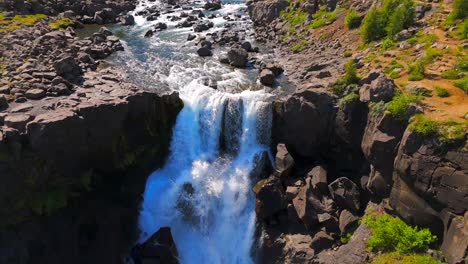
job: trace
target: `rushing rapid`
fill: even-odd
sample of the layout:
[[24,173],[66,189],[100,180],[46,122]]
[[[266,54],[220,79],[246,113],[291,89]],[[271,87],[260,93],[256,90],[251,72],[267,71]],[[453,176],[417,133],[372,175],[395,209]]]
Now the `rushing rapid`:
[[[137,25],[130,28],[122,28],[116,33],[124,36],[126,52],[120,54],[114,59],[127,67],[127,72],[137,83],[160,90],[177,91],[184,103],[184,107],[179,114],[174,128],[169,158],[163,168],[155,172],[148,178],[140,215],[139,226],[141,233],[140,241],[144,241],[161,227],[170,226],[177,247],[181,263],[239,264],[253,263],[252,245],[255,239],[255,198],[252,190],[258,163],[269,155],[271,120],[271,92],[257,82],[258,71],[254,69],[236,69],[219,63],[219,57],[227,50],[220,47],[215,49],[213,57],[206,59],[199,57],[196,52],[196,46],[186,40],[192,28],[177,28],[169,17],[178,15],[185,9],[181,8],[150,22],[141,17],[136,16]],[[214,27],[204,34],[220,30],[226,21],[224,17],[231,13],[244,15],[237,22],[243,27],[251,30],[251,22],[241,10],[246,6],[241,2],[224,3],[223,9],[213,12],[204,11],[206,15],[215,14]],[[150,38],[144,38],[145,31],[158,22],[167,23],[168,29]],[[149,6],[158,4],[158,2],[141,2],[134,13]],[[215,80],[217,89],[208,86],[206,80]],[[192,8],[201,6],[203,2],[191,2]]]

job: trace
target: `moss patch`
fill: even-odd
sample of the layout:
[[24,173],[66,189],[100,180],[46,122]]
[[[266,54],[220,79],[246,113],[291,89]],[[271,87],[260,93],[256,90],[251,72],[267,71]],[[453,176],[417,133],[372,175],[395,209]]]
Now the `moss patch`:
[[20,28],[33,25],[39,21],[47,17],[48,16],[43,14],[25,15],[17,15],[10,19],[7,19],[3,13],[0,13],[0,32],[7,33],[7,32],[11,32]]

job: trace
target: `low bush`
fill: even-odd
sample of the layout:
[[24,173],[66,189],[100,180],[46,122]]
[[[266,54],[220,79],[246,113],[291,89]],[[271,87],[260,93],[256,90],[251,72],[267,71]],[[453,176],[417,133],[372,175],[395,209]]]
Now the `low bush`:
[[417,227],[412,227],[408,225],[400,219],[386,214],[381,215],[373,214],[369,214],[363,218],[364,223],[371,228],[372,236],[368,241],[369,250],[376,251],[396,252],[404,254],[426,251],[436,240],[436,236],[432,235],[429,229],[420,229]]
[[451,96],[450,95],[450,93],[444,88],[437,86],[435,86],[434,89],[435,91],[438,96],[443,98]]
[[341,9],[337,8],[331,12],[327,12],[326,7],[322,6],[319,11],[312,15],[312,21],[307,27],[307,28],[312,29],[323,27],[323,26],[336,20],[337,16]]
[[341,108],[347,105],[348,104],[359,101],[359,97],[360,98],[358,94],[354,92],[352,92],[342,98],[340,100],[338,104]]
[[361,19],[359,15],[356,11],[355,9],[351,9],[345,18],[345,24],[348,28],[349,29],[354,29],[359,27],[361,23]]
[[409,129],[414,132],[415,132],[420,135],[426,137],[432,136],[438,133],[438,123],[427,118],[423,115],[421,114],[417,114],[412,120],[409,126]]
[[387,253],[378,255],[373,261],[372,264],[440,264],[442,263],[438,261],[430,256],[426,255],[418,254],[403,255],[398,253],[399,252],[394,252],[390,253]]
[[468,93],[468,76],[466,76],[461,79],[456,81],[454,81],[454,85],[459,88],[463,90],[466,93]]
[[297,10],[291,10],[288,9],[281,11],[280,15],[282,19],[288,23],[289,25],[294,27],[295,26],[301,25],[307,20],[308,14],[305,12]]
[[409,127],[410,130],[424,137],[430,137],[437,136],[440,140],[444,142],[464,140],[467,131],[466,124],[464,125],[455,121],[438,122],[433,120],[422,114],[418,114],[412,118]]
[[446,24],[451,25],[455,24],[457,20],[464,19],[468,17],[468,1],[464,0],[454,0],[452,6],[452,11],[447,18]]
[[417,103],[420,101],[420,97],[416,95],[409,95],[411,94],[406,95],[402,93],[400,93],[393,97],[391,101],[387,103],[386,108],[386,109],[391,115],[400,120],[404,120],[406,117],[407,110],[411,103]]
[[306,40],[301,40],[300,42],[292,46],[291,50],[295,52],[299,52],[304,50],[307,47],[308,43]]
[[424,79],[425,65],[423,61],[422,60],[418,60],[417,62],[409,66],[409,75],[408,80],[411,81],[418,81]]
[[345,65],[345,73],[344,80],[349,84],[357,84],[360,80],[361,79],[357,74],[357,69],[354,60],[350,59]]
[[455,70],[448,70],[443,72],[442,71],[441,77],[445,79],[459,79],[459,72]]

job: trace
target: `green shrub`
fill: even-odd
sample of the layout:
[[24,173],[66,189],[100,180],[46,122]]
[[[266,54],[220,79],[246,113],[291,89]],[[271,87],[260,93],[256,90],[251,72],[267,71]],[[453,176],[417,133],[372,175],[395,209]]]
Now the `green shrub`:
[[376,7],[372,7],[364,18],[362,23],[361,30],[361,37],[363,41],[363,42],[368,43],[372,41],[378,40],[385,36],[385,31],[384,29],[385,25],[383,21],[382,20],[381,15],[379,11]]
[[450,96],[449,92],[444,88],[437,86],[435,86],[434,89],[436,92],[436,94],[440,97],[444,97],[442,98],[448,97]]
[[445,79],[459,79],[459,72],[455,70],[448,70],[443,72],[442,71],[441,77]]
[[404,255],[400,254],[397,252],[394,252],[390,253],[380,254],[373,260],[372,264],[438,264],[442,263],[427,255],[416,254]]
[[409,226],[400,219],[386,214],[382,215],[371,214],[364,217],[364,222],[371,230],[372,236],[368,241],[368,246],[370,250],[375,251],[380,250],[390,252],[394,251],[405,254],[407,253],[422,252],[426,251],[436,240],[436,236],[432,235],[429,229],[421,229]]
[[373,6],[364,18],[361,29],[361,38],[366,43],[380,39],[386,36],[392,37],[402,30],[411,26],[414,22],[414,9],[412,0],[385,0],[382,8],[378,9]]
[[455,81],[454,84],[457,87],[461,89],[466,93],[468,93],[468,76],[463,77],[461,80],[459,80]]
[[412,0],[404,0],[395,10],[390,16],[386,28],[387,35],[392,37],[399,33],[402,30],[411,26],[414,22],[414,8]]
[[384,113],[386,109],[386,105],[384,101],[380,101],[376,103],[373,102],[369,103],[369,105],[370,115],[376,117],[374,116],[378,116]]
[[390,66],[388,66],[384,68],[384,72],[387,74],[389,74],[395,70],[396,69],[402,69],[405,67],[397,61],[396,60],[392,60],[389,65]]
[[433,62],[434,62],[435,59],[441,56],[441,51],[437,49],[428,47],[430,48],[428,48],[426,49],[424,57],[422,59],[424,64],[429,64]]
[[381,45],[381,49],[383,50],[387,50],[392,48],[396,45],[394,41],[393,43],[393,40],[389,38],[388,38],[384,39],[384,40]]
[[391,101],[387,103],[386,108],[386,109],[391,115],[400,120],[404,120],[406,116],[406,113],[410,104],[413,103],[417,103],[420,101],[420,97],[416,95],[407,95],[400,93],[393,97]]
[[351,9],[345,18],[345,24],[348,28],[349,29],[354,29],[359,27],[361,23],[361,19],[359,15],[356,11],[355,9]]
[[350,232],[346,234],[340,238],[341,243],[346,244],[349,242],[353,234],[354,233]]
[[422,60],[418,60],[417,62],[409,66],[409,81],[416,81],[424,79],[425,65]]
[[347,87],[348,87],[348,83],[343,80],[338,80],[338,81],[334,83],[330,86],[330,91],[331,89],[332,93],[340,97],[343,96],[345,92]]
[[400,72],[396,71],[392,71],[389,75],[390,78],[395,79],[399,78],[400,76]]
[[305,40],[300,40],[302,41],[292,46],[291,50],[295,52],[299,52],[304,50],[308,44],[309,43]]
[[357,70],[354,60],[349,60],[345,65],[345,72],[344,81],[349,84],[356,84],[359,82],[360,78],[357,74]]
[[294,27],[300,25],[305,24],[303,23],[307,20],[308,14],[305,12],[297,10],[293,10],[287,9],[282,11],[281,11],[280,15],[282,19],[286,21],[289,25]]
[[466,55],[462,56],[457,57],[455,68],[458,71],[463,72],[467,72],[468,70],[468,56]]
[[338,8],[330,12],[327,12],[326,7],[322,6],[319,11],[312,15],[312,20],[311,24],[308,25],[307,28],[312,29],[320,28],[321,27],[336,20],[338,13],[341,10]]
[[348,104],[359,101],[359,97],[360,98],[358,94],[354,92],[352,92],[342,98],[340,100],[338,104],[340,108],[341,107],[342,108]]
[[417,114],[412,120],[409,126],[409,129],[414,132],[415,132],[420,135],[426,137],[432,136],[438,133],[438,123],[427,118],[423,115],[421,114]]
[[453,24],[456,20],[460,19],[464,19],[468,17],[468,1],[464,0],[454,0],[453,3],[453,9],[447,19],[448,24]]
[[439,122],[430,119],[422,114],[417,114],[411,121],[409,128],[412,131],[424,137],[437,136],[441,141],[445,142],[463,140],[466,134],[466,126],[462,124],[455,121]]

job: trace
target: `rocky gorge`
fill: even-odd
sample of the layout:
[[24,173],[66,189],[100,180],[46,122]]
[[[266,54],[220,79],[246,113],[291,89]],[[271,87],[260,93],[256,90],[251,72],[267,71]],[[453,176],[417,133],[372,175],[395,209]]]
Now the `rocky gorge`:
[[[289,43],[282,39],[285,23],[283,14],[294,4],[286,1],[247,1],[247,11],[254,25],[255,35],[241,27],[248,27],[248,18],[238,14],[216,14],[223,3],[214,2],[199,8],[188,7],[186,2],[165,2],[140,9],[135,1],[101,1],[25,2],[16,0],[1,2],[7,18],[13,20],[16,14],[48,14],[33,25],[0,32],[0,73],[2,77],[0,85],[0,176],[3,180],[0,195],[0,263],[125,263],[186,263],[187,259],[205,255],[180,252],[188,247],[179,237],[188,230],[183,222],[192,222],[196,226],[205,221],[211,230],[236,216],[240,227],[251,226],[250,215],[224,209],[218,218],[194,209],[194,201],[205,205],[196,194],[204,185],[194,180],[181,182],[179,187],[185,194],[175,199],[172,211],[180,211],[181,215],[167,223],[154,216],[147,218],[162,224],[159,229],[142,222],[145,210],[152,212],[149,188],[152,177],[161,179],[180,170],[202,171],[203,176],[216,179],[227,170],[226,160],[236,164],[238,155],[250,161],[235,168],[251,167],[246,174],[252,181],[248,189],[236,188],[232,198],[218,203],[235,208],[236,203],[244,205],[244,211],[254,210],[255,239],[249,244],[237,241],[240,230],[229,233],[236,248],[218,248],[225,258],[207,252],[205,261],[217,263],[371,263],[381,253],[368,250],[367,243],[373,232],[362,220],[370,211],[395,215],[411,225],[429,229],[437,238],[437,252],[423,252],[447,263],[465,263],[468,246],[468,157],[466,136],[445,138],[438,133],[423,135],[414,128],[415,116],[427,110],[413,101],[398,115],[381,107],[390,104],[401,95],[397,83],[380,69],[373,69],[361,54],[354,54],[352,58],[365,77],[346,88],[348,96],[337,96],[330,89],[342,77],[347,59],[343,54],[355,45],[353,37],[320,39],[302,52],[292,51]],[[198,86],[192,91],[193,82],[159,83],[154,79],[146,80],[134,65],[126,68],[116,60],[109,62],[108,57],[133,47],[129,40],[124,45],[111,26],[100,27],[88,37],[77,37],[80,28],[87,24],[119,23],[130,28],[137,17],[150,21],[165,19],[137,33],[152,41],[169,29],[193,28],[193,32],[182,37],[193,55],[207,63],[208,75],[196,80]],[[217,60],[224,67],[248,72],[255,79],[246,85],[253,90],[264,89],[275,94],[273,99],[232,90],[225,78],[210,73],[210,59]],[[200,151],[187,145],[199,145],[208,147],[187,169],[175,156]],[[210,139],[188,137],[191,130],[203,130],[217,121],[220,129],[210,128],[205,136]],[[320,11],[322,3],[299,4],[310,15]],[[177,72],[175,79],[191,76],[194,66],[187,66],[188,71]],[[327,1],[326,8],[332,10],[348,2]],[[351,1],[351,5],[362,11],[369,10],[371,3],[358,4]],[[193,128],[181,122],[185,117],[200,123]],[[56,21],[69,23],[60,29],[49,26]],[[204,155],[208,155],[210,164],[197,167]],[[214,31],[220,18],[227,22],[220,31]],[[210,141],[219,142],[221,151],[211,150]],[[295,89],[284,89],[284,75]],[[173,92],[172,85],[188,87],[189,93],[183,89]],[[223,114],[208,114],[207,105]],[[243,143],[254,133],[255,143]],[[172,206],[171,197],[158,197]],[[231,229],[219,229],[221,238]],[[251,118],[251,110],[264,119]],[[247,232],[239,240],[251,240]],[[186,144],[180,151],[177,139]],[[273,50],[273,59],[263,52]],[[194,232],[192,238],[205,239]],[[156,168],[161,173],[149,176]],[[215,232],[211,239],[220,239]]]

